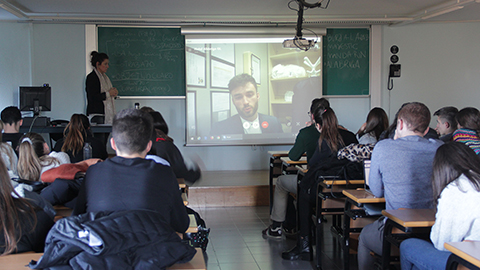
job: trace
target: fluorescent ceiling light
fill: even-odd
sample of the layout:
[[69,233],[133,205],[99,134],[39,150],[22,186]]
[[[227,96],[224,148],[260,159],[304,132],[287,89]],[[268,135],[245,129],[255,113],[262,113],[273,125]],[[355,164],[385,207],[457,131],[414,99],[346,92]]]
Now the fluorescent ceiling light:
[[435,12],[434,12],[431,14],[421,17],[421,19],[425,20],[430,18],[445,14],[451,12],[458,10],[463,8],[465,6],[455,6],[446,9]]
[[19,18],[27,18],[27,17],[21,10],[10,4],[4,1],[1,1],[0,4],[0,8],[1,8],[14,15],[18,17]]

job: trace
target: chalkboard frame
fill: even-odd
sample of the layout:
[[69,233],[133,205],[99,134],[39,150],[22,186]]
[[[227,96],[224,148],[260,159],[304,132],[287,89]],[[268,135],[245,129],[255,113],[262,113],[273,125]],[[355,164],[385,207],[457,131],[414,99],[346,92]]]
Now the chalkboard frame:
[[[110,67],[107,73],[111,80],[114,87],[118,88],[120,93],[118,97],[120,99],[186,99],[186,76],[185,41],[185,37],[181,34],[180,27],[167,27],[145,26],[127,26],[97,25],[96,30],[97,47],[99,52],[106,52],[110,59]],[[144,94],[130,93],[122,94],[122,90],[118,86],[114,76],[120,73],[111,70],[115,63],[115,55],[111,56],[101,43],[102,41],[101,31],[112,31],[119,30],[136,31],[140,32],[146,30],[154,31],[158,34],[166,30],[166,34],[161,38],[169,38],[165,40],[152,38],[147,41],[155,45],[160,41],[167,45],[171,44],[172,46],[161,51],[172,53],[169,55],[176,59],[178,64],[174,66],[167,58],[165,53],[163,61],[157,60],[160,63],[155,71],[159,74],[163,73],[169,76],[176,76],[175,81],[171,81],[166,83],[159,80],[151,84],[156,89],[150,91],[157,91],[152,94]],[[131,79],[133,84],[144,79],[140,80]],[[163,52],[158,52],[160,60],[162,58],[161,53]],[[169,81],[166,78],[164,81]],[[149,84],[152,82],[145,82]]]
[[[328,28],[327,33],[323,38],[323,48],[322,95],[330,97],[366,97],[370,96],[370,48],[371,44],[370,35],[370,28]],[[340,71],[333,68],[342,65],[341,61],[350,64],[345,69]],[[359,73],[353,70],[359,65]],[[333,46],[329,47],[329,39],[332,45],[337,45],[338,47]],[[341,58],[346,54],[351,58]],[[335,38],[339,35],[345,38]],[[354,38],[359,36],[358,41]],[[345,48],[351,48],[347,51]],[[342,59],[339,61],[335,60]]]

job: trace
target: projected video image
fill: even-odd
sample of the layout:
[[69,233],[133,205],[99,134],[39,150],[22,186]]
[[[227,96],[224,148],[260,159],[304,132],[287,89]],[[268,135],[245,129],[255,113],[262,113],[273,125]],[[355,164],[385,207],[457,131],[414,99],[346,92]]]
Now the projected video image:
[[288,144],[293,143],[298,130],[305,127],[305,123],[311,120],[308,114],[311,100],[321,96],[322,90],[321,68],[322,64],[321,58],[322,52],[320,44],[306,52],[295,49],[284,49],[281,43],[257,43],[253,41],[232,43],[216,40],[201,43],[187,38],[186,43],[187,118],[187,145],[249,145]]

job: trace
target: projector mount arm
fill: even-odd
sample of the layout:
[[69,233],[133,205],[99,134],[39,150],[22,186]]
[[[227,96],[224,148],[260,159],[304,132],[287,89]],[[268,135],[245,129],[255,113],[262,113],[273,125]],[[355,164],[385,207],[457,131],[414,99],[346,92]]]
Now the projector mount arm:
[[302,34],[303,14],[305,6],[307,8],[313,8],[320,7],[323,0],[319,1],[318,2],[313,4],[309,3],[308,3],[304,0],[297,0],[299,6],[298,13],[297,25],[296,30],[297,30],[296,37],[297,39],[301,39],[303,35]]

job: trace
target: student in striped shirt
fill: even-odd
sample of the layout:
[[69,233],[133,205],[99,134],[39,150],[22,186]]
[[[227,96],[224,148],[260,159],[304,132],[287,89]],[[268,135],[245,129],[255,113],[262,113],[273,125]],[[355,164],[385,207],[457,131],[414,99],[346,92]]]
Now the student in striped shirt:
[[453,134],[453,141],[461,142],[465,144],[474,150],[478,156],[480,153],[480,135],[479,137],[480,129],[480,113],[478,109],[471,107],[467,107],[457,112],[456,119],[458,123],[458,128]]

